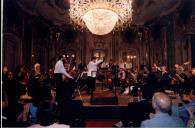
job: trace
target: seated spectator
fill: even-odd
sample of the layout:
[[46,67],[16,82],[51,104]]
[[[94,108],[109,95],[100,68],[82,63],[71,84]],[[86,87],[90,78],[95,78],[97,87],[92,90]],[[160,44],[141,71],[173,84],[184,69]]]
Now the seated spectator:
[[[152,102],[151,100],[154,93],[151,89],[150,87],[146,86],[145,86],[141,88],[141,101],[139,103],[141,108],[140,110],[142,114],[141,114],[142,116],[141,121],[148,119],[149,119],[149,115],[150,113],[154,113],[155,111],[152,107]],[[145,109],[142,109],[143,108]]]
[[69,126],[64,124],[57,124],[56,121],[56,111],[50,103],[50,102],[45,101],[41,103],[40,104],[37,111],[37,124],[31,126],[28,128],[41,128],[45,127],[52,128],[54,127],[59,128],[69,128]]
[[184,125],[183,121],[178,118],[172,117],[168,114],[171,109],[172,104],[171,99],[165,94],[160,92],[156,92],[158,93],[155,93],[152,99],[152,105],[155,110],[155,113],[151,119],[143,121],[141,124],[141,126],[142,128],[147,127],[184,127]]
[[[40,91],[41,92],[40,96],[41,98],[39,99],[41,104],[41,102],[47,102],[51,104],[49,105],[53,108],[56,108],[55,97],[54,98],[55,94],[54,94],[55,92],[53,90],[46,86],[43,86]],[[40,105],[35,103],[37,102],[33,99],[31,103],[29,103],[30,107],[30,116],[31,114],[30,119],[30,123],[33,124],[36,122],[37,117],[36,112],[37,114],[37,105]]]
[[195,108],[195,90],[191,90],[189,97],[189,103],[185,104],[186,103],[182,101],[184,100],[180,100],[180,107],[178,109],[179,113],[178,113],[180,118],[183,120],[186,125],[187,125],[188,121],[190,118],[190,114],[188,110],[190,107],[194,110]]
[[128,107],[126,111],[125,109],[124,115],[122,119],[122,123],[124,127],[134,126],[135,127],[139,127],[141,122],[142,121],[148,119],[149,119],[149,115],[150,113],[154,113],[154,111],[152,107],[151,100],[153,93],[149,87],[148,86],[144,86],[143,88],[142,86],[140,97],[141,95],[141,99],[140,102],[133,102],[128,104]]
[[67,124],[71,126],[72,127],[84,127],[85,125],[84,110],[82,101],[78,100],[73,100],[72,97],[72,93],[64,93],[64,99],[63,101],[59,103],[58,107],[59,115],[58,120],[60,124]]
[[15,106],[17,106],[17,101],[18,103],[16,96],[17,98],[16,89],[17,89],[15,85],[15,83],[12,72],[8,72],[7,80],[3,83],[3,87],[7,95],[7,98],[9,102],[7,109],[7,122],[8,124],[12,124],[12,126],[14,126],[16,119],[16,107],[12,107]]
[[26,127],[30,125],[29,122],[29,113],[30,107],[29,103],[24,103],[20,105],[22,106],[22,108],[21,106],[22,110],[17,117],[16,122],[17,120],[17,127]]

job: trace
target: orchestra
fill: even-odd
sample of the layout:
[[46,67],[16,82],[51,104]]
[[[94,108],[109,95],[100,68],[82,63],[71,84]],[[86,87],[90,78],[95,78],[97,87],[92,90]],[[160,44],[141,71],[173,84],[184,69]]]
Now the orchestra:
[[[19,66],[17,70],[16,78],[18,86],[18,91],[17,95],[21,96],[27,94],[26,92],[28,89],[28,95],[32,96],[36,100],[41,98],[36,94],[40,94],[41,87],[45,84],[49,85],[52,89],[56,90],[56,98],[58,102],[62,94],[70,90],[65,91],[67,85],[71,84],[71,92],[76,86],[74,85],[75,83],[81,87],[81,88],[86,89],[86,94],[90,94],[95,91],[96,81],[100,78],[104,79],[104,85],[112,91],[113,89],[118,87],[120,91],[120,94],[125,95],[135,95],[134,92],[143,86],[150,86],[154,90],[166,90],[168,89],[178,93],[183,90],[190,89],[194,88],[194,82],[195,70],[193,67],[191,71],[186,71],[182,65],[175,64],[175,69],[172,71],[168,71],[166,66],[162,65],[163,66],[158,66],[157,64],[153,64],[150,71],[148,67],[144,65],[139,68],[136,66],[129,68],[123,67],[125,68],[119,68],[118,64],[114,63],[111,59],[109,63],[102,60],[97,60],[96,57],[92,57],[92,58],[88,65],[87,65],[82,62],[77,66],[72,66],[67,62],[63,56],[60,56],[55,66],[54,71],[51,67],[47,73],[41,73],[40,64],[36,63],[33,70],[30,72],[26,71],[23,66]],[[102,75],[103,77],[98,77]]]

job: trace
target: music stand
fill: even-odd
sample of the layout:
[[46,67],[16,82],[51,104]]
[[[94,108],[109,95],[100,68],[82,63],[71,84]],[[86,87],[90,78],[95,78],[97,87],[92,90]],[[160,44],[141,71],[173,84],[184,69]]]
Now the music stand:
[[[86,79],[87,81],[87,72],[83,72],[79,74],[76,80],[76,81],[79,86],[79,88],[81,91],[85,89],[86,87],[87,89]],[[85,80],[85,84],[81,87],[81,84],[84,84],[82,82],[84,81],[82,80]],[[80,83],[80,82],[81,82],[81,83]]]
[[79,73],[79,74],[75,81],[76,85],[76,91],[77,91],[79,95],[81,100],[83,101],[81,94],[81,91],[86,88],[87,88],[87,87],[86,83],[82,88],[80,85],[79,80],[82,80],[83,76],[86,76],[86,80],[87,78],[87,72],[83,72]]

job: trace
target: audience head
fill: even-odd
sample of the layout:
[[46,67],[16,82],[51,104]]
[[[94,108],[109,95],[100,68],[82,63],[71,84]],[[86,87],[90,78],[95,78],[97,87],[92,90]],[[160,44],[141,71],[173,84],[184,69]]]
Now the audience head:
[[160,92],[156,92],[153,97],[152,100],[152,105],[156,112],[159,112],[166,113],[170,112],[172,103],[170,98],[169,97],[169,96],[164,93]]
[[50,101],[52,98],[51,90],[50,87],[46,86],[43,86],[40,91],[41,91],[41,95],[40,93],[41,97],[40,101],[41,100],[44,101],[45,100]]
[[153,92],[151,88],[152,87],[146,86],[142,87],[141,90],[142,98],[147,100],[151,100],[153,95]]
[[54,122],[55,124],[56,118],[56,110],[54,108],[56,107],[53,107],[49,102],[43,101],[45,102],[41,102],[37,110],[37,123],[43,126],[48,126],[53,124]]
[[191,101],[195,101],[195,90],[193,90],[195,89],[191,90],[190,95],[190,97]]

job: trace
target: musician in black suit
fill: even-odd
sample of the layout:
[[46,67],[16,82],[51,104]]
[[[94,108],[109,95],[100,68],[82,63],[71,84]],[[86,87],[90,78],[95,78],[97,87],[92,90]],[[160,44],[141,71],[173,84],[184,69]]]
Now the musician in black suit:
[[192,75],[189,80],[190,86],[190,88],[195,90],[195,68],[192,68],[191,73]]
[[182,66],[178,66],[177,68],[176,66],[176,71],[173,77],[172,78],[172,82],[171,83],[173,87],[173,90],[176,92],[180,92],[185,89],[186,89],[188,81],[188,77],[187,76],[184,72],[184,68]]
[[161,77],[160,81],[161,89],[166,90],[168,87],[170,79],[169,75],[166,69],[166,66],[161,66]]

